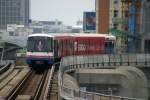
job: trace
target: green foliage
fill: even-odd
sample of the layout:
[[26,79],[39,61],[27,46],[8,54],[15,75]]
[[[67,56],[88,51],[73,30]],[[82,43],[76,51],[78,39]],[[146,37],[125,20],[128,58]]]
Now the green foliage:
[[113,33],[111,34],[117,36],[115,37],[127,38],[129,33],[125,31],[120,30],[112,28],[108,29],[108,32]]
[[27,49],[26,48],[22,48],[22,49],[17,50],[17,53],[26,53]]

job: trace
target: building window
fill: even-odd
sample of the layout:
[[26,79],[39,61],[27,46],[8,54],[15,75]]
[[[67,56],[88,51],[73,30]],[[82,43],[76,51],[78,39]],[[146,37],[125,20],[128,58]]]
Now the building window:
[[125,11],[125,17],[128,18],[129,16],[128,11]]
[[125,27],[125,31],[128,31],[128,26],[126,25]]
[[113,24],[113,28],[116,29],[118,28],[118,24]]
[[118,10],[114,10],[114,17],[118,17]]
[[116,0],[114,0],[114,4],[117,4],[119,2]]

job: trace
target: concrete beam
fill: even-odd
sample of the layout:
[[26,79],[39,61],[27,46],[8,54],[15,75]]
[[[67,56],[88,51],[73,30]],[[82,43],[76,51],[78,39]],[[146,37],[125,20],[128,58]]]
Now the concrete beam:
[[142,99],[147,100],[148,96],[147,84],[147,80],[143,72],[140,70],[134,67],[122,66],[124,67],[119,67],[115,69],[77,69],[75,73],[75,76],[79,83],[80,84],[95,84],[97,86],[101,86],[105,84],[112,86],[113,85],[117,86],[117,92],[114,92],[113,95],[123,96],[127,97],[138,98]]

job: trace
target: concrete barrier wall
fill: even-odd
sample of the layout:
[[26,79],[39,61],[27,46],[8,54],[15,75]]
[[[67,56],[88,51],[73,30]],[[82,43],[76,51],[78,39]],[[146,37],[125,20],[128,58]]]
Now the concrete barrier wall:
[[109,54],[111,55],[102,54],[104,55],[100,55],[86,56],[75,56],[65,57],[65,59],[62,59],[62,63],[64,66],[77,65],[77,64],[79,65],[88,64],[90,67],[91,65],[96,67],[95,64],[99,65],[97,66],[102,65],[99,67],[109,67],[111,68],[115,66],[128,66],[143,67],[150,67],[149,64],[150,66],[150,54],[122,54],[118,55],[120,54],[115,55]]
[[[133,65],[137,67],[150,67],[150,66],[148,66],[150,63],[150,54],[122,54],[112,55],[101,54],[103,55],[81,56],[72,56],[63,58],[61,61],[59,73],[59,81],[60,91],[60,95],[66,99],[70,100],[74,100],[75,98],[86,100],[89,95],[93,96],[91,98],[93,99],[88,99],[91,100],[95,100],[94,98],[97,97],[101,99],[99,100],[106,100],[110,98],[116,100],[138,100],[133,98],[118,97],[112,96],[108,96],[101,94],[90,93],[83,91],[77,90],[78,93],[79,95],[80,93],[79,97],[77,97],[75,96],[75,92],[76,90],[70,89],[66,87],[63,87],[63,82],[62,84],[63,77],[63,73],[77,69],[84,68],[112,68],[118,66],[122,66],[126,65],[127,66],[131,66]],[[85,95],[84,96],[83,98],[81,94]]]

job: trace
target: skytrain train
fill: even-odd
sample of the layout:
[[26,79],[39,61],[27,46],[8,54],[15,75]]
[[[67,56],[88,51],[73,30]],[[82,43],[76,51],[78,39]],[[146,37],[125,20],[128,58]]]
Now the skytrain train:
[[62,57],[76,55],[88,55],[110,53],[108,54],[116,52],[115,51],[116,36],[105,34],[83,34],[85,33],[79,34],[44,34],[40,33],[42,34],[33,34],[28,36],[27,44],[27,48],[26,59],[27,63],[30,67],[34,67],[36,65],[51,65],[60,60]]

